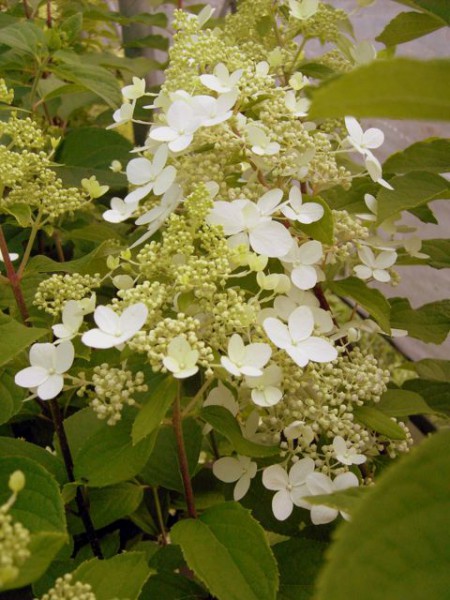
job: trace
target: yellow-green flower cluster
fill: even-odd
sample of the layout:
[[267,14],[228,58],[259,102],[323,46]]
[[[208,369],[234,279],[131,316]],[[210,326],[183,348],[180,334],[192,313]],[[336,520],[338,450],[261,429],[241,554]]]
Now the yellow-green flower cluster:
[[57,578],[54,585],[47,593],[42,596],[40,600],[96,600],[96,596],[93,592],[90,584],[84,583],[78,581],[74,582],[72,574],[67,574],[58,578]]
[[14,92],[13,90],[8,88],[4,79],[0,77],[0,102],[6,103],[7,104],[11,104],[14,98]]
[[100,286],[101,279],[99,274],[91,275],[82,275],[78,273],[72,274],[54,274],[49,278],[39,283],[35,295],[33,304],[39,308],[54,316],[58,316],[64,307],[65,303],[69,300],[80,300],[90,295],[92,291]]

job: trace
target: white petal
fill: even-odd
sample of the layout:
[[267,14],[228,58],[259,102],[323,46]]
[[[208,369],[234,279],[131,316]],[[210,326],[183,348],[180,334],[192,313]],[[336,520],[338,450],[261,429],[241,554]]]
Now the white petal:
[[359,482],[357,476],[351,472],[346,472],[348,473],[343,473],[339,475],[334,479],[333,484],[335,490],[338,491],[344,490],[353,487],[359,487]]
[[315,240],[304,243],[299,249],[298,252],[298,260],[304,265],[311,265],[317,263],[322,259],[323,253],[323,249],[322,244],[318,241]]
[[223,227],[225,235],[233,235],[239,233],[243,230],[242,202],[236,204],[237,201],[234,202],[216,201],[213,208],[210,212],[206,219],[207,223],[213,225],[220,225]]
[[213,474],[220,480],[224,482],[229,483],[237,481],[243,474],[243,470],[242,466],[238,460],[232,457],[225,457],[221,458],[214,462],[213,467]]
[[311,495],[320,495],[332,493],[334,490],[333,484],[330,478],[323,473],[315,472],[310,474],[306,478],[306,484],[309,491]]
[[281,465],[271,465],[263,470],[262,478],[262,482],[265,488],[271,490],[285,490],[289,482],[288,475],[285,470]]
[[274,515],[277,520],[282,521],[286,520],[291,514],[293,510],[293,503],[289,493],[286,489],[282,489],[275,494],[272,500],[272,508]]
[[293,284],[298,288],[305,291],[314,288],[317,282],[318,278],[316,269],[312,266],[308,265],[302,265],[295,268],[291,273],[291,279]]
[[48,371],[54,367],[55,355],[56,349],[54,345],[49,343],[36,343],[31,346],[29,354],[29,358],[31,366],[42,367]]
[[283,196],[283,191],[280,189],[272,189],[261,197],[257,203],[258,208],[263,215],[271,215],[274,211],[281,201]]
[[336,348],[333,346],[327,340],[317,337],[310,337],[310,338],[300,343],[298,346],[308,357],[312,361],[321,363],[330,362],[336,359],[338,355]]
[[343,437],[339,436],[335,436],[333,440],[333,448],[335,456],[345,454],[347,451],[347,445]]
[[297,220],[304,224],[310,224],[314,222],[318,221],[322,218],[324,214],[324,210],[323,206],[317,203],[313,202],[307,202],[302,205],[298,212]]
[[81,339],[82,343],[89,347],[101,349],[112,348],[118,343],[117,338],[113,335],[106,333],[100,329],[91,329],[83,334]]
[[292,239],[288,229],[278,222],[271,221],[266,223],[262,223],[249,233],[250,245],[255,252],[269,257],[283,257],[288,251],[292,244]]
[[311,335],[314,327],[314,318],[311,309],[307,306],[300,306],[293,311],[289,317],[288,324],[290,334],[293,341],[297,342],[305,340]]
[[137,304],[130,306],[125,309],[120,317],[120,328],[123,333],[128,332],[133,332],[133,334],[140,330],[144,324],[147,318],[148,314],[148,310],[145,304],[141,303],[137,303]]
[[161,173],[167,161],[168,155],[168,146],[164,144],[160,146],[154,155],[152,163],[152,169],[154,173]]
[[194,366],[196,367],[188,368],[184,369],[173,374],[174,378],[181,379],[188,378],[196,374],[199,370],[198,366]]
[[39,366],[33,366],[20,370],[15,376],[15,382],[17,386],[28,388],[33,388],[38,386],[44,382],[48,377],[48,371],[46,368]]
[[373,272],[373,276],[375,280],[385,283],[390,281],[391,277],[391,276],[387,271],[379,269],[374,269]]
[[353,117],[345,117],[345,125],[348,132],[350,136],[356,143],[360,144],[363,136],[363,131],[358,121]]
[[375,257],[373,252],[372,249],[367,246],[362,246],[358,251],[358,255],[362,262],[366,265],[373,268],[375,265]]
[[169,127],[165,126],[156,127],[149,132],[149,137],[152,139],[157,141],[170,142],[174,140],[178,137],[178,133],[173,129]]
[[315,525],[326,524],[332,522],[338,515],[338,510],[322,505],[313,505],[311,508],[311,520]]
[[363,143],[364,147],[372,149],[377,148],[383,144],[384,140],[384,133],[380,129],[376,128],[370,128],[364,132],[363,137]]
[[278,319],[270,317],[264,320],[263,327],[266,333],[269,338],[278,348],[284,349],[292,344],[292,340],[287,326]]
[[99,306],[95,309],[94,316],[94,320],[100,330],[110,335],[115,335],[119,331],[120,325],[120,318],[118,314],[114,312],[111,308],[104,306]]
[[159,196],[163,194],[171,187],[175,180],[177,172],[174,166],[168,166],[162,171],[155,181],[153,190],[155,195]]
[[56,372],[60,374],[64,373],[69,370],[72,365],[74,360],[75,352],[73,344],[69,341],[65,341],[60,344],[56,350],[55,367]]
[[231,360],[226,356],[222,356],[220,360],[222,365],[228,372],[237,377],[241,376],[241,372]]
[[270,358],[272,351],[269,345],[264,343],[253,343],[248,345],[245,349],[245,361],[246,365],[253,366],[260,369],[266,365]]
[[289,475],[289,480],[292,485],[299,485],[305,483],[307,477],[310,473],[314,472],[315,466],[314,460],[308,457],[307,457],[300,460],[293,465],[290,470]]
[[299,366],[303,368],[308,364],[309,358],[302,348],[293,345],[286,348],[286,351],[294,362]]
[[44,382],[37,387],[37,395],[43,400],[48,400],[54,398],[61,392],[63,388],[64,382],[62,375],[58,374],[53,374],[48,377]]
[[396,252],[390,251],[384,251],[379,254],[375,260],[374,267],[378,269],[386,269],[394,265],[397,259],[397,255]]
[[251,479],[247,473],[238,480],[234,488],[233,495],[234,500],[237,501],[241,500],[245,496],[248,491],[250,487]]
[[169,149],[173,152],[180,152],[185,149],[189,146],[193,139],[193,134],[186,134],[181,136],[180,136],[173,140],[169,142]]
[[363,280],[366,280],[372,277],[372,269],[364,265],[358,265],[354,267],[354,271],[355,271],[357,277]]
[[152,176],[152,163],[148,159],[144,158],[135,158],[130,161],[127,166],[126,171],[128,181],[134,185],[145,185],[151,180]]
[[272,386],[267,386],[263,390],[255,389],[252,390],[251,395],[252,401],[257,405],[263,407],[267,407],[276,405],[281,399],[284,393],[279,389]]

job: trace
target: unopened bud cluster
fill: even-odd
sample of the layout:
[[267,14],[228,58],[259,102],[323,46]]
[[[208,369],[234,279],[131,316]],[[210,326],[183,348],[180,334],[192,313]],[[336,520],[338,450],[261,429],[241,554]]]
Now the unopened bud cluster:
[[72,274],[55,274],[40,283],[37,288],[34,299],[34,305],[50,314],[54,316],[58,316],[68,300],[80,300],[90,295],[94,289],[98,288],[100,284],[100,275],[82,275],[78,273]]
[[67,574],[55,580],[55,584],[47,593],[42,596],[40,600],[96,600],[96,596],[93,592],[90,584],[79,582],[73,582],[73,574]]

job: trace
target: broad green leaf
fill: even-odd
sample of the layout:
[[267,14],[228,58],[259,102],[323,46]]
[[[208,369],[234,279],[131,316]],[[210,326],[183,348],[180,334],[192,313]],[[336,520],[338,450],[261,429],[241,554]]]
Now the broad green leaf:
[[167,37],[157,34],[151,34],[142,38],[132,40],[127,42],[123,44],[125,48],[150,48],[165,51],[169,48],[169,40]]
[[388,389],[381,397],[380,401],[377,405],[377,408],[389,417],[406,417],[411,415],[424,414],[431,414],[435,411],[430,407],[422,396],[414,392],[398,389]]
[[448,510],[448,482],[450,478],[450,459],[448,453],[450,442],[450,431],[443,431],[428,438],[410,453],[384,472],[375,486],[369,490],[353,513],[351,522],[343,524],[338,531],[335,542],[328,553],[328,562],[319,578],[317,600],[348,600],[353,597],[367,600],[405,599],[412,600],[441,600],[447,596],[450,588],[450,546],[448,542],[448,532],[450,528],[450,514]]
[[15,470],[20,470],[24,473],[26,482],[23,490],[19,493],[16,501],[10,511],[14,518],[20,521],[31,533],[46,532],[52,532],[65,533],[65,519],[64,508],[59,491],[58,485],[50,473],[35,461],[24,457],[9,456],[0,458],[0,506],[11,496],[8,484],[9,477]]
[[218,406],[209,406],[204,408],[200,412],[200,416],[206,421],[219,433],[228,439],[236,451],[240,454],[251,457],[264,457],[273,456],[279,453],[279,446],[264,446],[251,441],[243,437],[239,424],[230,412],[225,408]]
[[450,6],[447,0],[395,0],[396,2],[410,7],[414,9],[438,16],[450,25]]
[[17,203],[4,207],[3,210],[14,217],[19,225],[22,227],[30,227],[32,223],[32,215],[30,205],[22,203]]
[[368,176],[360,179],[354,179],[350,189],[346,190],[341,186],[335,186],[327,190],[322,191],[320,196],[324,198],[331,209],[340,210],[345,210],[351,213],[362,213],[367,212],[367,207],[364,202],[364,195],[368,193],[375,196],[379,192],[379,188]]
[[[156,441],[154,449],[146,465],[141,471],[140,475],[146,483],[155,486],[160,486],[181,492],[183,491],[183,484],[179,469],[177,446],[173,428],[170,426],[165,426],[160,428],[152,434],[151,439],[156,435]],[[189,466],[189,471],[191,476],[193,475],[197,466],[201,448],[202,438],[201,428],[195,420],[191,418],[183,419],[182,425],[184,442]],[[144,442],[140,442],[136,447]]]
[[432,200],[442,198],[448,198],[450,190],[450,184],[446,179],[437,174],[424,172],[413,172],[392,178],[390,182],[394,189],[389,190],[383,187],[377,195],[378,207],[378,222],[381,223],[386,219],[393,216],[398,215],[403,211],[412,209],[426,204]]
[[439,29],[445,27],[446,23],[441,19],[430,14],[410,12],[404,12],[395,16],[387,25],[383,31],[375,40],[389,46],[393,46],[400,44],[419,38]]
[[125,190],[127,187],[127,183],[125,175],[113,172],[109,169],[97,169],[88,167],[72,166],[59,166],[54,169],[66,186],[71,187],[69,186],[79,187],[83,178],[88,178],[95,176],[100,184],[110,186],[111,190],[109,191]]
[[[311,197],[311,201],[322,205],[324,209],[324,216],[318,221],[308,225],[302,224],[297,225],[302,231],[312,238],[326,244],[332,244],[334,235],[334,223],[332,211],[326,202],[319,196]],[[304,203],[307,203],[306,198]]]
[[121,104],[121,94],[119,84],[115,76],[105,68],[85,63],[79,63],[71,62],[69,63],[61,63],[52,67],[52,71],[56,76],[60,78],[82,86],[104,100],[110,107],[115,108]]
[[118,160],[126,164],[131,157],[130,152],[133,148],[131,142],[115,131],[92,127],[81,127],[83,128],[71,130],[65,137],[63,143],[59,145],[55,160],[61,164],[86,167],[97,169],[109,169],[110,165],[113,160]]
[[383,169],[385,173],[392,173],[401,174],[408,173],[412,171],[424,171],[436,173],[444,173],[448,171],[450,167],[450,139],[438,138],[428,138],[428,139],[417,142],[402,150],[391,155],[383,164]]
[[425,260],[428,265],[436,269],[450,268],[450,239],[432,239],[430,240],[423,240],[421,251],[429,256],[429,258]]
[[450,120],[450,79],[448,75],[450,60],[444,59],[437,59],[422,61],[406,58],[394,58],[387,60],[378,60],[338,77],[326,81],[312,93],[312,103],[308,117],[311,119],[343,117],[350,115],[357,117],[381,117],[399,119]]
[[73,241],[78,240],[101,243],[106,241],[117,240],[124,242],[125,240],[118,229],[117,224],[111,224],[104,222],[96,222],[89,225],[79,228],[63,231],[61,236],[64,241]]
[[133,424],[132,433],[133,443],[135,444],[153,432],[160,424],[175,399],[178,384],[173,377],[167,377],[157,383],[151,390],[146,402],[140,410]]
[[138,600],[191,600],[204,599],[208,598],[206,591],[196,582],[176,573],[164,572],[150,577],[144,586]]
[[249,512],[236,503],[231,502],[215,506],[205,511],[199,519],[190,519],[179,522],[171,529],[171,538],[173,542],[180,545],[188,565],[218,600],[275,600],[278,587],[278,573],[276,563],[266,539],[264,531],[258,523],[251,517]]
[[58,553],[67,541],[67,536],[64,532],[50,531],[42,531],[31,535],[30,543],[28,547],[31,553],[29,557],[20,568],[19,576],[3,588],[2,586],[2,592],[11,589],[15,589],[22,588],[37,580],[43,576]]
[[57,457],[43,448],[24,440],[7,437],[0,437],[0,456],[5,457],[21,457],[31,459],[38,463],[54,476],[57,481],[62,484],[67,481],[67,475],[62,461]]
[[450,383],[450,361],[441,359],[423,359],[416,362],[408,362],[402,367],[415,371],[421,378],[430,380]]
[[308,77],[312,77],[318,79],[324,79],[331,76],[335,74],[335,71],[325,64],[311,62],[302,64],[300,68],[301,69],[301,73]]
[[314,591],[314,584],[324,559],[324,553],[327,547],[326,543],[316,540],[312,540],[304,538],[293,538],[287,541],[279,543],[272,547],[273,552],[277,561],[280,574],[280,588],[277,596],[277,600],[312,600]]
[[450,383],[443,381],[430,381],[423,379],[416,379],[405,382],[403,389],[420,394],[425,399],[427,403],[433,410],[436,413],[450,417]]
[[141,590],[150,573],[144,553],[140,552],[126,552],[107,560],[103,560],[93,559],[83,563],[73,572],[74,581],[78,581],[90,584],[97,600],[109,600],[116,598],[131,600],[137,600]]
[[0,313],[0,367],[10,361],[21,352],[28,349],[32,344],[44,336],[50,334],[47,329],[32,327],[27,327],[9,316]]
[[32,56],[37,57],[43,54],[46,50],[45,36],[42,29],[30,21],[22,21],[7,26],[0,29],[0,43],[10,47],[11,48],[25,53]]
[[363,281],[355,277],[351,277],[337,281],[329,282],[328,286],[332,292],[339,296],[348,297],[364,308],[378,323],[384,332],[390,333],[390,324],[389,320],[390,314],[390,305],[382,293],[378,290],[371,288]]
[[[9,421],[13,416],[19,412],[22,406],[23,400],[27,393],[25,389],[20,387],[15,384],[13,376],[7,371],[3,371],[0,375],[1,376],[0,383],[0,425]],[[0,457],[2,454],[0,450]]]
[[423,205],[409,210],[409,212],[415,216],[420,220],[425,223],[429,223],[438,224],[438,222],[431,208],[427,205]]
[[391,309],[391,327],[407,330],[409,336],[419,339],[425,342],[439,344],[445,341],[450,329],[450,300],[444,300],[433,302],[422,306],[416,309],[411,308],[409,301],[404,298],[395,298],[390,299]]
[[[143,24],[149,26],[154,26],[162,28],[166,28],[168,22],[167,15],[163,12],[156,13],[141,13],[130,16],[127,19],[129,23],[138,23]],[[114,14],[119,14],[118,12]]]
[[73,43],[79,36],[81,32],[83,23],[83,16],[81,12],[76,12],[70,16],[62,22],[60,27],[62,32],[66,34],[68,43]]
[[367,487],[357,487],[355,488],[350,488],[340,491],[334,492],[330,494],[317,495],[313,496],[304,496],[311,505],[324,505],[337,510],[352,514],[355,509],[358,505],[362,497],[365,496],[369,488]]
[[100,427],[87,438],[74,456],[74,469],[76,480],[82,480],[92,487],[104,487],[125,481],[135,476],[145,465],[152,451],[156,436],[150,436],[135,445],[132,444],[131,431],[133,416],[131,412],[123,412],[122,419],[113,427],[107,425],[104,421],[100,421]]
[[364,425],[370,429],[378,433],[391,439],[400,440],[406,439],[406,435],[403,429],[394,421],[388,416],[375,407],[364,406],[354,408],[354,416],[356,421]]

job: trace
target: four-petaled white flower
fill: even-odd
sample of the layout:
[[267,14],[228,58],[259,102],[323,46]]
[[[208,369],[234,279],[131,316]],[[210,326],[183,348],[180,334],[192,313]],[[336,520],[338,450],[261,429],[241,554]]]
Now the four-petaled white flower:
[[277,294],[283,294],[289,291],[291,287],[291,283],[288,275],[275,273],[267,275],[261,270],[257,272],[257,282],[259,286],[262,290],[269,290],[273,291]]
[[313,288],[316,284],[318,280],[318,274],[322,272],[315,265],[322,261],[323,253],[322,245],[319,241],[311,240],[299,246],[294,242],[289,252],[282,258],[282,262],[291,265],[292,270],[290,274],[292,283],[299,289],[305,291]]
[[281,206],[280,210],[289,219],[305,224],[310,224],[320,220],[324,214],[324,210],[323,206],[315,202],[309,202],[303,203],[301,190],[297,186],[292,186],[290,190],[288,202]]
[[260,376],[263,372],[262,370],[269,360],[272,352],[270,346],[265,343],[251,343],[246,346],[239,334],[233,334],[228,343],[228,356],[221,356],[221,364],[228,372],[237,377],[242,375],[255,376]]
[[229,119],[233,114],[231,109],[235,105],[237,98],[237,93],[233,91],[220,95],[217,99],[211,96],[203,95],[195,96],[193,99],[193,106],[200,121],[200,126],[209,127],[219,124]]
[[162,142],[168,142],[169,149],[173,152],[179,152],[186,149],[191,143],[195,132],[201,125],[201,120],[195,107],[182,100],[176,100],[167,111],[166,118],[167,125],[153,127],[149,133],[149,137],[154,140]]
[[314,319],[313,314],[310,308],[306,306],[301,306],[294,310],[289,317],[288,326],[278,319],[270,317],[266,319],[263,324],[264,330],[271,341],[280,349],[284,349],[298,366],[304,367],[311,361],[323,363],[332,361],[337,358],[337,349],[326,340],[318,337],[311,336],[314,328]]
[[397,259],[397,255],[395,251],[382,251],[376,258],[371,248],[364,246],[358,250],[358,255],[363,264],[355,266],[354,270],[358,278],[365,280],[370,279],[371,277],[380,282],[390,282],[391,276],[387,269],[393,266]]
[[118,109],[113,113],[113,117],[114,123],[106,127],[110,129],[118,127],[132,120],[135,106],[135,102],[131,103],[127,102],[121,105],[119,109]]
[[[353,487],[358,487],[359,484],[358,479],[354,473],[348,472],[339,475],[332,481],[328,476],[323,473],[312,473],[307,476],[306,481],[307,492],[304,496],[313,495],[322,495],[344,490]],[[305,497],[305,508],[310,508],[311,512],[311,519],[314,525],[326,524],[334,520],[340,513],[344,519],[349,520],[348,514],[333,508],[323,505],[311,505],[307,503],[307,499]]]
[[113,223],[117,223],[122,222],[130,218],[136,209],[138,205],[138,201],[134,202],[125,203],[125,201],[117,197],[113,197],[110,202],[110,209],[104,212],[102,216],[107,221]]
[[276,405],[280,401],[283,396],[283,392],[280,388],[283,375],[282,369],[278,365],[272,364],[263,370],[263,374],[255,377],[247,376],[245,378],[245,382],[248,387],[251,388],[251,397],[253,402],[257,405],[265,408]]
[[179,335],[171,340],[167,349],[167,356],[163,358],[163,363],[166,368],[167,369],[172,372],[173,376],[178,379],[182,379],[190,377],[198,372],[197,361],[199,357],[199,352],[191,347],[188,341],[181,335]]
[[285,105],[288,110],[296,117],[306,117],[311,104],[311,102],[308,98],[304,97],[297,99],[294,91],[290,90],[291,91],[286,92],[285,99]]
[[252,124],[247,126],[247,137],[252,145],[251,152],[260,156],[271,156],[279,153],[281,147],[279,143],[272,141],[266,133],[260,128]]
[[345,117],[345,123],[348,134],[347,139],[350,144],[360,153],[364,155],[368,153],[371,154],[370,149],[375,149],[381,146],[384,141],[384,134],[379,128],[370,128],[364,132],[358,121],[353,117]]
[[122,88],[122,95],[128,100],[136,100],[140,98],[145,95],[146,82],[144,78],[141,79],[137,77],[133,76],[132,79],[132,84],[126,86]]
[[282,430],[287,440],[294,440],[301,439],[306,445],[310,445],[315,438],[315,434],[311,426],[307,425],[303,421],[295,420]]
[[309,506],[303,501],[303,497],[308,495],[308,490],[305,483],[308,476],[314,472],[315,465],[313,460],[308,457],[300,460],[293,465],[288,474],[284,468],[279,465],[272,465],[263,470],[262,483],[267,489],[277,491],[272,500],[272,508],[275,518],[281,521],[285,520],[291,515],[294,505],[306,508]]
[[168,147],[162,144],[156,152],[152,161],[142,157],[133,159],[128,163],[126,171],[128,180],[133,185],[139,186],[125,197],[125,204],[133,204],[145,197],[152,191],[157,196],[164,194],[170,188],[174,181],[176,176],[176,169],[172,166],[165,166],[168,158]]
[[146,213],[140,216],[136,221],[136,225],[148,225],[148,229],[146,233],[142,235],[139,239],[130,246],[131,249],[142,243],[154,234],[159,229],[170,214],[175,210],[182,199],[181,188],[178,184],[173,184],[166,192],[161,199],[161,203],[156,206]]
[[319,0],[289,0],[290,12],[291,16],[299,20],[306,20],[313,16],[317,12],[319,5]]
[[237,69],[230,75],[228,68],[222,63],[218,63],[213,70],[213,75],[209,74],[204,74],[200,76],[201,83],[206,87],[220,94],[229,92],[235,89],[237,84],[243,73],[243,69]]
[[58,346],[48,343],[36,343],[31,346],[29,354],[30,366],[18,372],[15,377],[15,383],[22,387],[28,388],[35,392],[40,399],[47,400],[54,398],[62,391],[64,383],[64,373],[68,371],[73,364],[74,356],[74,347],[70,341],[65,341]]
[[111,308],[104,306],[99,306],[95,309],[94,316],[94,320],[98,328],[92,329],[84,333],[82,337],[82,342],[87,346],[95,348],[103,349],[115,347],[120,347],[127,341],[133,337],[143,326],[148,316],[148,310],[144,303],[138,303],[127,307],[120,316]]
[[358,453],[355,447],[349,447],[343,437],[339,436],[335,436],[333,440],[333,447],[334,455],[339,462],[346,465],[351,465],[353,464],[358,465],[364,463],[366,460],[366,456]]
[[62,323],[60,324],[53,325],[52,328],[55,337],[60,338],[57,343],[69,340],[76,336],[83,321],[84,313],[78,301],[70,300],[64,305],[62,312]]
[[218,201],[214,202],[214,206],[207,217],[207,223],[214,225],[221,225],[224,230],[224,234],[234,236],[241,234],[237,241],[244,244],[248,241],[254,252],[270,257],[282,257],[287,253],[292,244],[292,239],[288,230],[282,224],[272,220],[272,214],[278,210],[283,194],[281,189],[273,189],[262,196],[256,204],[246,199],[239,199],[232,202]]
[[235,501],[241,500],[245,495],[250,487],[251,479],[255,477],[257,470],[257,464],[248,457],[238,455],[236,458],[232,457],[223,457],[214,462],[213,467],[213,473],[218,479],[226,483],[231,483],[236,482],[233,493],[233,497]]

